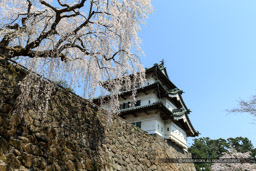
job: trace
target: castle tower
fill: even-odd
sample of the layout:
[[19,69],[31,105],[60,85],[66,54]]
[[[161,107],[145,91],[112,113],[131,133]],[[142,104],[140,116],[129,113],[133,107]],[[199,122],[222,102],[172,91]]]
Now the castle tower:
[[[132,105],[133,101],[132,96],[132,91],[127,91],[123,87],[119,96],[120,102],[120,116],[125,119],[132,124],[133,124],[147,132],[149,134],[156,134],[162,137],[175,144],[181,148],[185,151],[187,151],[187,137],[193,137],[198,136],[198,132],[194,129],[192,124],[189,119],[189,115],[190,111],[186,106],[182,98],[183,91],[178,89],[170,80],[167,73],[166,68],[163,61],[159,64],[155,64],[152,68],[146,69],[146,80],[144,85],[136,84],[137,93],[135,105]],[[104,104],[102,108],[107,108],[108,104]]]

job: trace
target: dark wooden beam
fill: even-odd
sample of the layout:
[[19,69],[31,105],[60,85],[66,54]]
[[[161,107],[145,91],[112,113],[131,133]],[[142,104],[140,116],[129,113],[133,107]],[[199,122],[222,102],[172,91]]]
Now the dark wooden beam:
[[145,112],[148,116],[150,113],[146,110],[144,110],[144,114]]
[[137,114],[133,113],[132,115],[135,117],[137,117]]
[[121,95],[119,96],[125,100],[127,99],[127,97],[126,99],[124,95]]
[[149,95],[148,94],[146,90],[143,90],[143,92],[145,95]]

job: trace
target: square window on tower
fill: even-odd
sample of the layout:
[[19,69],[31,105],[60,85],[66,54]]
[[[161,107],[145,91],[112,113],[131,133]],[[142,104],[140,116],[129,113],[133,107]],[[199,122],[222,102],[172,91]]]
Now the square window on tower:
[[141,100],[137,100],[135,106],[140,106],[141,104]]

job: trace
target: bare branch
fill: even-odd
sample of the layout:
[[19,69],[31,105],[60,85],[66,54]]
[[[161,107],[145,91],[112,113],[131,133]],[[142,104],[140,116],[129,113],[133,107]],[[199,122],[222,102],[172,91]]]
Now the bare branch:
[[[80,0],[70,4],[71,1],[57,0],[54,4],[54,1],[40,0],[38,4],[31,0],[25,0],[26,3],[19,4],[20,0],[7,1],[13,6],[13,11],[0,6],[1,13],[0,17],[2,25],[0,27],[0,54],[1,58],[10,59],[17,59],[26,63],[28,67],[50,75],[56,77],[70,77],[77,82],[83,80],[82,85],[85,85],[84,89],[86,92],[93,92],[98,84],[99,80],[103,80],[115,78],[122,76],[126,71],[131,73],[141,69],[139,58],[135,57],[134,52],[140,55],[139,40],[136,29],[140,27],[140,23],[151,11],[151,7],[150,0],[128,0],[125,5],[123,1],[112,1]],[[121,31],[126,33],[127,37],[126,41],[122,42],[122,46],[118,49],[121,39]],[[124,15],[129,12],[133,15]],[[39,58],[43,60],[32,60]],[[30,63],[36,63],[36,65],[31,65]],[[41,66],[35,69],[34,66]],[[78,21],[75,25],[73,21]],[[119,87],[119,84],[114,85]],[[59,71],[56,73],[52,72]]]
[[64,4],[59,1],[61,0],[57,0],[60,5],[64,7],[68,7],[69,9],[69,5],[68,4]]
[[27,0],[28,4],[27,14],[29,15],[31,10],[32,4],[30,0]]
[[86,0],[82,0],[81,3],[76,4],[70,7],[68,5],[67,8],[66,8],[59,10],[60,13],[67,12],[69,12],[75,9],[79,9],[83,7],[85,2],[86,2]]
[[55,46],[55,49],[58,49],[59,46],[71,35],[77,34],[77,32],[87,25],[90,21],[91,17],[94,15],[94,11],[92,11],[93,5],[93,4],[92,2],[90,7],[89,14],[89,15],[86,21],[84,22],[76,28],[73,32],[69,33],[68,33],[59,40]]
[[238,108],[234,108],[230,110],[226,110],[229,112],[234,113],[250,113],[252,115],[256,116],[256,96],[252,96],[250,100],[247,101],[243,100],[239,100]]
[[58,10],[54,7],[48,3],[43,0],[40,0],[40,3],[46,6],[47,7],[48,7],[57,13],[58,13]]

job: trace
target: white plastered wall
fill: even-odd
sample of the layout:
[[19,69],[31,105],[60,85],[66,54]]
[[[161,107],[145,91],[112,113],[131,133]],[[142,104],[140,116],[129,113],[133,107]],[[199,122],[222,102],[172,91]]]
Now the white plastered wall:
[[136,122],[141,122],[141,129],[142,129],[150,134],[157,134],[163,137],[164,137],[164,122],[158,114],[150,113],[152,114],[141,113],[136,117],[132,115],[129,115],[125,116],[125,119],[129,122],[131,123]]
[[[186,132],[177,125],[174,123],[170,121],[167,121],[165,124],[165,137],[166,139],[170,139],[174,141],[180,145],[185,148],[187,147],[187,136]],[[167,131],[167,128],[169,128],[169,131]]]
[[[155,102],[159,101],[158,96],[157,98],[156,94],[153,93],[153,91],[149,92],[148,91],[146,95],[144,92],[142,92],[138,93],[136,99],[137,100],[141,100],[141,105],[139,106],[143,106],[155,103]],[[120,104],[124,103],[133,102],[133,98],[131,97],[129,97],[125,99],[121,98],[120,98],[119,102],[120,100]]]
[[162,100],[161,98],[162,103],[166,106],[165,107],[171,111],[174,109],[177,109],[177,107],[170,102],[167,98],[163,98]]

